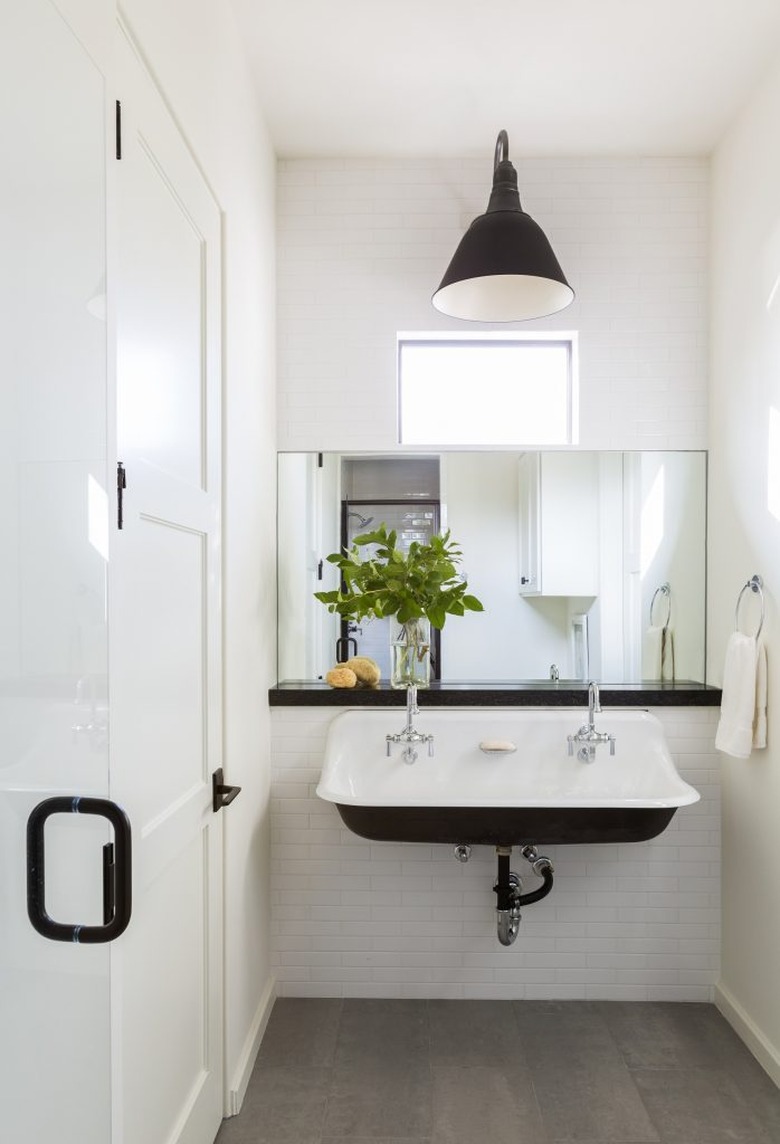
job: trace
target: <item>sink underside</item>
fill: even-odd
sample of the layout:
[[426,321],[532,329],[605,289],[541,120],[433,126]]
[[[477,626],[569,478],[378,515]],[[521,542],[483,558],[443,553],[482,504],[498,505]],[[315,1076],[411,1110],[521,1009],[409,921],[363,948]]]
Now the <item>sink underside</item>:
[[667,827],[677,807],[572,808],[568,807],[498,807],[494,808],[357,806],[336,803],[343,822],[353,832],[367,839],[381,841],[495,845],[639,842],[655,837]]

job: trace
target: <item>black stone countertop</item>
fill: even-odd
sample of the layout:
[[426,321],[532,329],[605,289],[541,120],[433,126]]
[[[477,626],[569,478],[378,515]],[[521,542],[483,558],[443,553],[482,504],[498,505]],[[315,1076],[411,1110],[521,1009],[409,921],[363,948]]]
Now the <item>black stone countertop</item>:
[[[418,706],[453,707],[484,706],[504,707],[519,706],[587,706],[587,685],[578,681],[527,681],[433,682],[429,688],[418,690]],[[269,690],[269,706],[404,707],[406,702],[405,690],[393,690],[385,680],[375,688],[336,689],[321,681],[284,681]],[[672,682],[648,681],[630,684],[599,684],[601,703],[605,706],[633,706],[716,707],[721,703],[721,689],[693,681],[683,680]]]

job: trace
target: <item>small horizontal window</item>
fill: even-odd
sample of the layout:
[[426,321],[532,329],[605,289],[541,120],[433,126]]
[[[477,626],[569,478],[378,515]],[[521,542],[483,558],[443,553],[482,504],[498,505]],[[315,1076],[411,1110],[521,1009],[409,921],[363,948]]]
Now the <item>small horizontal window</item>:
[[532,446],[560,445],[576,443],[576,393],[574,373],[574,335],[508,338],[483,336],[463,338],[409,337],[399,335],[399,439],[402,444],[449,445],[521,445]]

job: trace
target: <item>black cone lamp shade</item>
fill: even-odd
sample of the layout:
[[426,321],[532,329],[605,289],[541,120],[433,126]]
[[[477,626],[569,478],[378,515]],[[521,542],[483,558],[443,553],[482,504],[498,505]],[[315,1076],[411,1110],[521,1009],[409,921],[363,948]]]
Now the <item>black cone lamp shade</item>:
[[496,145],[493,186],[486,212],[475,219],[462,239],[432,300],[434,307],[444,314],[462,319],[489,322],[521,321],[553,314],[570,304],[574,296],[547,238],[536,222],[521,209],[515,168],[508,158],[508,135],[501,130]]

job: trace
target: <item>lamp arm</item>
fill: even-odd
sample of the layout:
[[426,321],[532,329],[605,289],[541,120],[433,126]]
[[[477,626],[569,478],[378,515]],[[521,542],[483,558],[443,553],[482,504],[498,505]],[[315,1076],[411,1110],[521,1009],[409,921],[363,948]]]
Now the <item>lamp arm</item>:
[[494,173],[498,167],[500,162],[508,159],[509,144],[507,131],[503,129],[498,134],[495,151],[494,164]]

